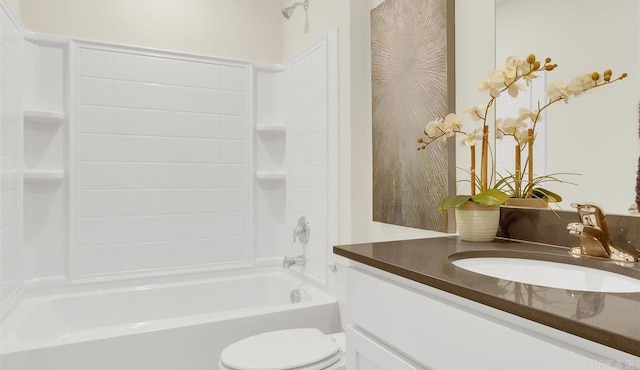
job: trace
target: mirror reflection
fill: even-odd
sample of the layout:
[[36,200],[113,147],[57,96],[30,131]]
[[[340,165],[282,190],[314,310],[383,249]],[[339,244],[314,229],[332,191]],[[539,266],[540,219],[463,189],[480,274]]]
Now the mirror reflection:
[[[640,98],[640,64],[639,60],[640,40],[639,33],[640,7],[636,0],[620,0],[613,3],[609,0],[541,0],[534,2],[523,0],[496,0],[496,68],[502,68],[508,55],[524,58],[532,52],[541,60],[549,56],[558,67],[541,78],[532,95],[527,95],[528,103],[535,104],[537,97],[535,91],[540,89],[544,100],[544,86],[555,81],[569,81],[582,74],[612,69],[615,77],[626,71],[629,77],[612,85],[597,89],[572,99],[566,104],[561,102],[547,109],[544,121],[536,132],[534,174],[577,173],[581,175],[559,175],[564,180],[575,184],[550,182],[544,187],[562,196],[561,209],[571,210],[570,202],[591,202],[599,204],[608,214],[629,214],[629,208],[635,201],[636,176],[640,151],[638,106]],[[509,159],[497,164],[497,170],[511,170],[513,163],[513,143],[500,142],[497,148],[498,156]],[[506,105],[498,102],[498,111]]]

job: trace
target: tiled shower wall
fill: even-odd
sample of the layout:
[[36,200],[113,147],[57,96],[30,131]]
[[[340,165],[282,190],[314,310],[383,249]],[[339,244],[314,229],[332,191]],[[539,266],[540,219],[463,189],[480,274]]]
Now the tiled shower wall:
[[21,46],[22,34],[20,25],[13,20],[0,2],[0,38],[1,42],[0,61],[0,176],[0,206],[1,210],[0,221],[0,301],[4,310],[5,304],[11,297],[15,297],[21,287],[23,275],[22,256],[23,251],[22,234],[22,197],[23,193],[22,174],[22,149],[23,145],[22,134],[22,96],[21,59],[22,51]]
[[83,276],[247,262],[251,259],[249,185],[248,138],[248,63],[189,58],[176,55],[124,49],[105,48],[80,44],[78,56],[77,154],[75,162],[78,171],[77,194],[77,243],[72,247],[76,276]]
[[330,184],[330,154],[329,141],[330,121],[329,117],[332,96],[329,92],[330,80],[328,74],[329,66],[327,41],[320,43],[292,61],[286,72],[286,118],[287,126],[286,139],[287,147],[286,164],[287,180],[286,184],[287,224],[288,230],[293,230],[300,216],[307,216],[310,222],[311,231],[309,243],[303,247],[299,241],[287,249],[287,255],[297,255],[303,252],[307,257],[306,274],[322,282],[327,282],[328,251],[337,240],[332,237],[334,233],[330,226],[337,219],[331,212],[329,204]]

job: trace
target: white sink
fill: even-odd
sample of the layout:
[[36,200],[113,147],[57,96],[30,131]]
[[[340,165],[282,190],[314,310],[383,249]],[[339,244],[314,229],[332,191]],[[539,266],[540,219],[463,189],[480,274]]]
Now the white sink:
[[477,273],[511,281],[542,286],[571,290],[619,293],[640,292],[640,280],[627,276],[607,271],[575,265],[538,260],[516,258],[494,257],[472,257],[452,261],[453,264],[463,269]]

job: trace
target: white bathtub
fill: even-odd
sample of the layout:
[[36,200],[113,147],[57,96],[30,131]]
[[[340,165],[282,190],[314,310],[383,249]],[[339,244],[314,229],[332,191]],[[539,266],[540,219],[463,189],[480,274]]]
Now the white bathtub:
[[[300,327],[316,327],[326,333],[341,331],[337,299],[292,271],[278,268],[247,270],[206,275],[179,281],[175,278],[87,286],[60,289],[25,297],[5,319],[0,328],[0,366],[3,370],[148,369],[216,369],[220,352],[229,344],[247,336],[271,330]],[[290,291],[301,288],[308,300],[295,304],[290,303]]]

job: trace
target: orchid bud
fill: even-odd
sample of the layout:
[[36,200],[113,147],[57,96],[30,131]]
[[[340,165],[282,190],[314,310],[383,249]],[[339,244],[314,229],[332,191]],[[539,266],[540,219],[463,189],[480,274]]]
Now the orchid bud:
[[599,73],[597,72],[593,72],[591,76],[591,79],[594,81],[598,81],[600,77]]
[[622,74],[620,78],[624,78],[628,76],[628,75],[626,72]]
[[612,70],[610,69],[608,69],[603,72],[604,76],[611,76],[612,74]]
[[418,138],[417,141],[419,143],[423,143],[424,142],[423,138]]
[[533,64],[533,68],[534,70],[538,70],[540,67],[540,63],[541,65],[540,61],[538,61],[536,60]]
[[551,58],[547,57],[545,60],[545,64],[546,62],[547,64],[551,62]]
[[554,64],[548,64],[546,65],[545,66],[545,70],[550,71],[551,71],[558,65]]
[[603,78],[605,82],[609,82],[611,78],[611,75],[605,74],[603,77]]
[[533,54],[529,54],[526,59],[527,63],[531,64],[535,62],[536,60],[535,55]]

